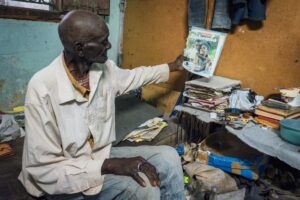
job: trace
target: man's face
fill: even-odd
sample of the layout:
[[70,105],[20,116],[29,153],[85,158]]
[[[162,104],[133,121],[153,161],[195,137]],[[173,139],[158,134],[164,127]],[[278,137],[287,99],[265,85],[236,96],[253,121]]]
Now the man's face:
[[98,30],[94,32],[92,37],[87,41],[84,43],[83,48],[83,53],[86,60],[91,63],[104,63],[106,62],[108,58],[107,56],[107,52],[111,47],[111,45],[109,41],[108,42],[109,32],[107,28],[108,27],[104,27],[100,30]]
[[201,45],[199,49],[199,54],[205,56],[208,54],[208,47],[205,45]]

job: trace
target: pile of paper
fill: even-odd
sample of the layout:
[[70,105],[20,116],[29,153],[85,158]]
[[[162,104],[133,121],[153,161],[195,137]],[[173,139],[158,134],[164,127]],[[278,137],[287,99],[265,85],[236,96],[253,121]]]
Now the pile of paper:
[[14,118],[14,116],[12,115],[3,114],[5,115],[0,115],[0,143],[6,142],[17,139],[17,138],[22,137],[26,134],[25,133],[24,130],[20,127]]
[[168,125],[166,121],[165,121],[161,118],[156,117],[147,121],[142,124],[136,129],[129,133],[123,140],[127,140],[133,142],[150,141],[154,139],[161,131],[164,128]]
[[[271,128],[279,129],[280,125],[280,120],[287,119],[295,119],[300,117],[300,95],[299,93],[300,89],[298,88],[292,88],[290,89],[284,89],[280,90],[281,94],[281,96],[274,97],[270,97],[270,98],[262,102],[262,104],[258,106],[255,110],[255,114],[258,116],[254,119],[259,123]],[[297,95],[299,99],[297,105]]]
[[185,104],[187,106],[208,111],[213,110],[217,111],[218,110],[223,110],[228,106],[227,100],[233,87],[237,87],[240,85],[240,81],[226,78],[218,76],[214,76],[211,78],[202,78],[189,81],[185,82],[185,86],[184,97],[188,98]]
[[280,92],[282,96],[288,104],[289,105],[293,107],[300,107],[300,87],[295,87],[297,88],[293,88],[281,89]]

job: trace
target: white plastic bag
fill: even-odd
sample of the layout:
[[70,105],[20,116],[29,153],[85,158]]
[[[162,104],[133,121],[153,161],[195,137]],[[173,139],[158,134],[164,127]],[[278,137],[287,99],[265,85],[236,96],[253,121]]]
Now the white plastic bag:
[[24,136],[24,132],[22,128],[21,129],[15,120],[13,116],[14,115],[2,115],[2,119],[0,125],[0,142],[6,142],[12,140],[14,140],[19,137]]
[[246,90],[240,89],[239,89],[232,91],[232,92],[229,98],[229,107],[239,109],[243,111],[247,111],[255,109],[256,106],[259,105],[264,98],[261,96],[256,95],[255,93],[250,90],[244,89]]

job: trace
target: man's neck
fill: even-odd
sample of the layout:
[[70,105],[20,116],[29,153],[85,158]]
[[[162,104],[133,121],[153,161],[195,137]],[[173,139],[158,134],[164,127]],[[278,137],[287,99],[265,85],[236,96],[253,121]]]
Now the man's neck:
[[75,57],[69,54],[64,51],[64,53],[63,53],[66,66],[68,67],[68,69],[74,73],[79,76],[85,76],[89,73],[90,65],[82,60]]
[[[68,75],[72,83],[76,85],[77,84],[78,84],[83,87],[89,90],[90,89],[89,82],[89,70],[85,73],[80,73],[80,71],[78,71],[78,64],[77,66],[77,70],[76,67],[73,63],[72,60],[69,59],[69,62],[65,55],[63,55],[64,60],[64,64],[67,71],[67,74],[71,74],[69,75]],[[77,86],[76,86],[74,87],[79,87]],[[82,90],[80,89],[79,89],[80,91]],[[76,81],[73,81],[74,80]]]

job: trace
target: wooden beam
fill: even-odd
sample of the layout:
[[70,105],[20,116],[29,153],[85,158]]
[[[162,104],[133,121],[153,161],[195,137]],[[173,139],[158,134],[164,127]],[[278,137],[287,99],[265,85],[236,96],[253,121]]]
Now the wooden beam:
[[110,7],[110,1],[108,0],[80,0],[76,1],[72,0],[63,0],[62,3],[62,10],[67,11],[69,11],[75,9],[80,9],[93,11],[99,15],[107,16],[109,15]]
[[[65,14],[69,11],[77,8],[73,5],[74,1],[72,0],[57,0],[56,3],[57,9],[62,11],[50,11],[34,9],[17,7],[7,6],[0,5],[0,18],[18,19],[25,20],[44,21],[48,21],[59,22],[64,14]],[[96,11],[98,15],[102,15],[105,16],[109,15],[109,10],[110,4],[109,0],[97,0],[96,3]],[[83,8],[79,8],[82,9],[91,10],[91,9],[88,5],[90,4],[82,4]],[[81,2],[88,2],[88,0],[87,0]]]
[[23,8],[7,6],[0,6],[0,18],[20,19],[26,20],[43,21],[48,21],[59,22],[63,13],[62,12],[48,11],[33,9]]

